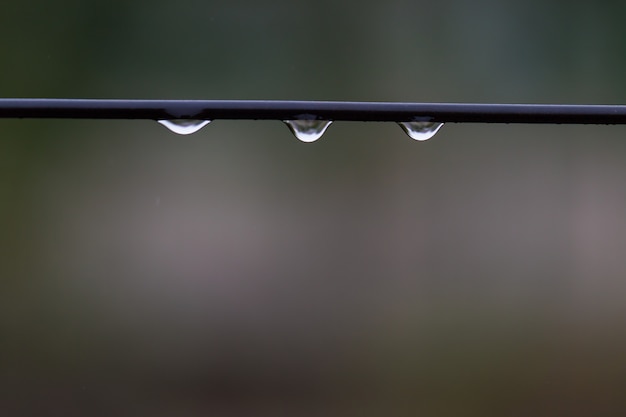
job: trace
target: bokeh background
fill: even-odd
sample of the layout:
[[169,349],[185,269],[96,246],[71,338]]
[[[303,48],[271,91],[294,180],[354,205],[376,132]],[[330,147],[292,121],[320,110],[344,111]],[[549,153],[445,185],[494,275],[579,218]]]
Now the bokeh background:
[[[434,139],[421,143],[411,140],[393,123],[335,123],[316,144],[299,143],[279,121],[216,121],[192,136],[177,136],[152,121],[0,120],[0,414],[8,416],[401,415],[439,416],[618,415],[626,409],[626,255],[626,127],[614,126],[446,124]],[[10,1],[0,13],[1,97],[252,99],[618,104],[626,98],[626,7],[618,2],[579,2],[528,0],[522,2],[462,1],[157,1]]]

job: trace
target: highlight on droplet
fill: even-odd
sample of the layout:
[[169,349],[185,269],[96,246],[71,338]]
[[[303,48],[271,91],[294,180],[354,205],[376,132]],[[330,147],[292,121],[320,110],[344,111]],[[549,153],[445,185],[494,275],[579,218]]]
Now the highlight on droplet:
[[414,121],[409,122],[398,122],[399,126],[403,129],[408,136],[415,140],[422,141],[428,140],[434,136],[444,124],[440,122]]
[[309,143],[318,140],[325,132],[332,122],[333,121],[309,119],[300,119],[296,120],[285,120],[284,122],[288,127],[295,137],[304,142]]
[[187,135],[192,134],[198,131],[211,122],[211,120],[182,119],[165,119],[163,120],[158,120],[158,124],[159,123],[164,126],[171,131],[178,134],[183,135]]

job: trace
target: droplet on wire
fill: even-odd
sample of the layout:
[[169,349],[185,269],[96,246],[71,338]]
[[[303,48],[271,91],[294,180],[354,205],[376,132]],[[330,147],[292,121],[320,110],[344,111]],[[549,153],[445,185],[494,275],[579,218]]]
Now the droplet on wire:
[[424,141],[429,139],[433,137],[439,130],[443,125],[443,123],[439,122],[413,121],[411,122],[399,122],[400,127],[405,131],[405,133],[413,139],[420,141]]
[[332,122],[333,121],[317,120],[297,119],[299,120],[285,120],[284,122],[289,128],[296,138],[297,138],[303,142],[309,143],[318,140],[325,132]]
[[171,131],[178,134],[183,135],[187,135],[192,134],[198,131],[211,122],[210,120],[183,119],[168,119],[166,120],[158,120],[158,124],[159,123],[164,126]]

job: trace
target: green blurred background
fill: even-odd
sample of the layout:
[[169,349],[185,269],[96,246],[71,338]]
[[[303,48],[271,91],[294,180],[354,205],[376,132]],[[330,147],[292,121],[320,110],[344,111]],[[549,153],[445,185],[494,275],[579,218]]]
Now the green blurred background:
[[[216,121],[192,137],[177,136],[151,121],[0,120],[0,414],[9,416],[400,415],[440,416],[615,415],[626,410],[626,304],[626,163],[625,127],[609,126],[449,124],[425,144],[412,141],[393,123],[335,123],[316,144],[299,143],[279,121]],[[91,1],[11,1],[0,13],[1,97],[256,99],[618,104],[626,97],[626,7],[618,2],[523,1],[324,1]]]

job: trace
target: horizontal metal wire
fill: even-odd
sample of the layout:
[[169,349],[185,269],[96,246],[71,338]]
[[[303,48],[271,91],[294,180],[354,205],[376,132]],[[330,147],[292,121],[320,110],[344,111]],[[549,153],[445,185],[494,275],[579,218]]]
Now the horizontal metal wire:
[[95,99],[23,99],[0,99],[0,118],[69,118],[92,119],[203,119],[207,120],[224,119],[281,120],[312,119],[338,121],[392,121],[396,122],[419,121],[470,123],[528,123],[561,124],[626,124],[626,105],[580,105],[532,104],[425,103],[375,102],[234,100],[129,100]]

